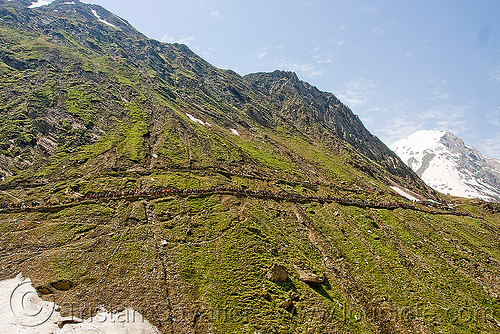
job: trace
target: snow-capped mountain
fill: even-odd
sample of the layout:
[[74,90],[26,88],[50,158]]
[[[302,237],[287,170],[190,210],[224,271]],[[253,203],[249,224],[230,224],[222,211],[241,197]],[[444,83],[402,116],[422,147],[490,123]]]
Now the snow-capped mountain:
[[392,144],[390,148],[430,186],[440,192],[457,196],[472,198],[480,198],[484,200],[500,202],[500,160],[488,157],[482,154],[475,148],[466,144],[459,138],[449,132],[434,130],[422,130]]

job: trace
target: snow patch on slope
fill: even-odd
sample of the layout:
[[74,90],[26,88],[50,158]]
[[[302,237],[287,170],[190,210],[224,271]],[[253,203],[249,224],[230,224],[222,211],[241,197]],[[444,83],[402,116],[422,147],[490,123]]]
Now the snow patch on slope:
[[407,192],[397,187],[393,186],[389,187],[399,194],[404,197],[412,201],[416,201],[419,202],[420,200],[415,197],[411,195]]
[[93,14],[100,22],[112,27],[116,29],[120,29],[118,27],[101,18],[96,11],[96,10],[93,9],[91,10]]
[[239,132],[235,129],[231,128],[230,131],[231,129],[231,133],[237,136],[240,136]]
[[[0,324],[0,333],[37,334],[55,333],[59,334],[74,333],[106,333],[111,334],[126,333],[130,334],[137,333],[159,333],[159,331],[138,313],[130,309],[117,313],[112,313],[104,311],[98,313],[87,319],[80,319],[76,317],[65,318],[61,316],[55,303],[42,300],[38,295],[30,279],[25,278],[20,274],[14,278],[0,281],[0,313],[2,317]],[[58,325],[59,321],[72,320],[77,323],[67,323],[61,329]]]
[[32,3],[28,8],[35,8],[43,6],[48,5],[54,1],[55,0],[39,0],[37,1]]
[[200,119],[199,119],[188,113],[185,113],[188,118],[194,122],[198,123],[205,126],[211,127],[211,124],[207,122],[205,122]]

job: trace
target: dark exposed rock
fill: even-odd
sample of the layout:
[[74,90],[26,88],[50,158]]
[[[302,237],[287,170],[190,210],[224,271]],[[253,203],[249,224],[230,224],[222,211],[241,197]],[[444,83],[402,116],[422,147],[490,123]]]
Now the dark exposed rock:
[[290,307],[292,305],[292,301],[291,299],[287,299],[285,300],[280,303],[280,307],[285,309]]
[[73,284],[71,281],[67,280],[62,280],[55,282],[51,283],[51,285],[54,289],[62,291],[66,291],[70,290],[73,286]]
[[45,286],[38,286],[36,289],[40,294],[45,295],[51,294],[53,291],[49,288]]

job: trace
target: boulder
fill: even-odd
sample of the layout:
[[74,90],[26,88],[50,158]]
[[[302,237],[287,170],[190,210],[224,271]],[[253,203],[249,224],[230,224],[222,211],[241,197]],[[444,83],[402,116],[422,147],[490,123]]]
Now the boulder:
[[39,293],[43,295],[47,295],[52,293],[52,290],[49,288],[45,286],[38,286],[36,289]]
[[280,303],[280,307],[284,309],[285,309],[291,306],[292,304],[292,303],[291,299],[287,299],[285,300]]
[[72,282],[71,282],[67,280],[62,280],[55,282],[51,283],[51,286],[57,290],[63,291],[67,291],[71,289],[73,286]]
[[287,280],[288,278],[288,273],[286,269],[287,268],[282,265],[278,265],[274,264],[268,271],[267,276],[266,276],[268,280],[275,282],[283,282]]
[[295,267],[296,270],[299,276],[299,280],[308,284],[312,284],[312,285],[316,284],[320,284],[324,282],[324,278],[323,276],[319,276],[309,270],[305,270]]

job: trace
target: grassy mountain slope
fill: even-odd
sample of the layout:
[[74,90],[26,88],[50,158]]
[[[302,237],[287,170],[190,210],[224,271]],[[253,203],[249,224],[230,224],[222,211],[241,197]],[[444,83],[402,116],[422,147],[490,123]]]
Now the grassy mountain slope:
[[[499,221],[496,209],[467,201],[456,205],[484,219],[426,212],[426,206],[416,205],[422,210],[372,208],[313,200],[299,201],[229,192],[149,195],[147,191],[159,188],[199,189],[219,186],[317,196],[331,196],[384,203],[405,201],[388,187],[397,184],[424,198],[442,200],[374,136],[367,131],[356,116],[331,94],[321,92],[287,72],[259,73],[242,77],[231,71],[214,68],[183,45],[165,44],[145,38],[125,21],[99,6],[61,1],[35,9],[27,9],[28,1],[0,1],[0,171],[6,179],[0,186],[0,202],[20,204],[38,202],[38,206],[0,211],[1,278],[9,278],[21,271],[38,286],[47,288],[62,307],[62,313],[89,317],[100,305],[111,311],[133,306],[164,333],[308,333],[357,332],[376,333],[420,332],[488,333],[499,329]],[[284,265],[289,277],[281,283],[266,278],[273,265]],[[115,192],[132,194],[118,197],[102,196],[79,201],[85,194]],[[303,270],[318,276],[320,283],[307,283],[299,279]],[[71,281],[71,290],[61,291],[52,286],[61,279]]]

